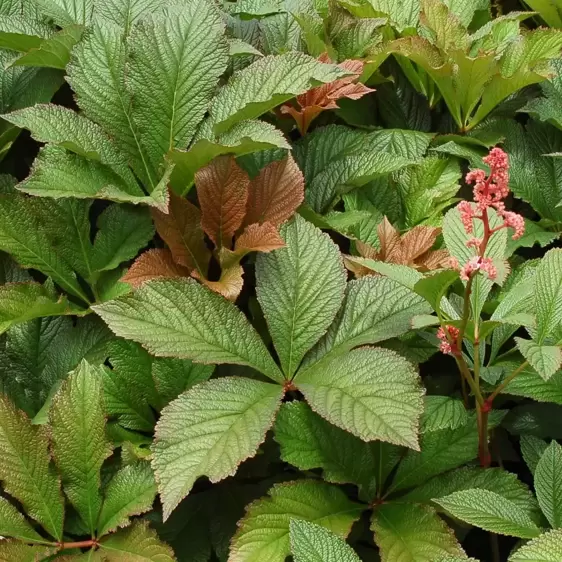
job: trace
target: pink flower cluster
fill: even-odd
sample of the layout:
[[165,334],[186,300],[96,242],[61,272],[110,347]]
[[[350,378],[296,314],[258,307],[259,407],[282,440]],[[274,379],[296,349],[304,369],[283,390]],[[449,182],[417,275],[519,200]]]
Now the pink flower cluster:
[[[473,189],[475,205],[467,201],[460,202],[458,207],[465,230],[470,235],[473,231],[473,219],[475,218],[483,220],[488,208],[493,207],[504,220],[503,225],[494,229],[494,232],[502,228],[512,227],[515,231],[513,239],[519,238],[524,234],[525,226],[523,217],[513,212],[506,210],[504,200],[510,193],[508,185],[509,181],[509,163],[507,154],[501,149],[497,147],[492,149],[488,155],[482,159],[490,167],[491,173],[487,178],[485,171],[480,169],[470,171],[465,177],[467,184],[475,184]],[[478,239],[473,238],[469,243],[473,246],[477,246]]]
[[453,353],[453,354],[458,353],[458,349],[456,341],[459,335],[460,330],[458,328],[448,325],[450,326],[446,326],[446,331],[441,327],[437,332],[437,337],[441,340],[440,347],[439,346],[440,351],[446,354]]
[[[506,210],[504,200],[509,194],[509,163],[507,154],[501,149],[496,147],[492,149],[488,155],[483,160],[490,168],[490,174],[486,178],[486,171],[478,169],[471,171],[465,177],[467,184],[474,184],[474,203],[463,201],[457,206],[465,231],[469,234],[473,234],[473,220],[478,219],[484,223],[484,233],[483,238],[473,237],[467,241],[467,246],[476,250],[478,254],[470,259],[460,270],[460,278],[466,281],[474,274],[479,271],[485,272],[490,279],[495,279],[498,273],[492,259],[484,256],[486,248],[491,236],[501,228],[514,228],[513,240],[519,238],[524,234],[525,224],[522,216],[514,212]],[[501,225],[493,228],[489,226],[488,208],[493,208],[504,221]]]

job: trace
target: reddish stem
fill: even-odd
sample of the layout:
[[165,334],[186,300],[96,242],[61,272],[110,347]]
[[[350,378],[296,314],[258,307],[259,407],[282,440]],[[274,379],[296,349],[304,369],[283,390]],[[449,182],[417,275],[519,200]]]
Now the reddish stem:
[[61,542],[57,543],[58,550],[63,550],[79,548],[90,548],[94,547],[98,545],[97,539],[92,539],[88,540],[75,542]]

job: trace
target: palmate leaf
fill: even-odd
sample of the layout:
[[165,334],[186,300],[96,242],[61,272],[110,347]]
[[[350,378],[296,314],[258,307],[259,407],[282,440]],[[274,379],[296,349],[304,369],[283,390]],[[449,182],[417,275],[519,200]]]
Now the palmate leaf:
[[[282,376],[257,333],[249,324],[243,314],[231,303],[192,280],[156,280],[145,284],[133,294],[96,306],[95,310],[117,335],[139,342],[153,354],[159,356],[187,358],[204,363],[233,363],[251,366],[277,381],[282,380]],[[229,326],[228,330],[223,329],[225,325]]]
[[321,367],[312,367],[296,377],[295,382],[313,409],[327,420],[366,441],[381,440],[419,450],[418,437],[419,419],[423,410],[423,391],[420,384],[419,376],[413,365],[393,351],[380,348],[362,348],[336,358]]
[[322,63],[313,58],[298,52],[290,52],[282,55],[265,57],[255,62],[247,68],[236,73],[217,95],[211,107],[211,120],[216,133],[224,132],[238,122],[258,117],[271,109],[321,83],[330,82],[348,74],[335,66]]
[[101,370],[90,365],[84,360],[65,381],[52,402],[50,414],[50,421],[53,455],[62,479],[64,492],[93,536],[101,504],[101,497],[99,489],[101,485],[100,469],[104,461],[111,453],[112,449],[105,436],[105,419],[102,401],[102,386],[103,374]]
[[562,352],[561,348],[557,346],[541,345],[537,344],[533,341],[520,338],[515,338],[517,347],[523,356],[529,363],[539,374],[543,379],[548,380],[558,371],[562,363]]
[[346,353],[355,347],[375,343],[404,334],[411,328],[411,319],[418,314],[429,313],[430,306],[419,296],[403,285],[391,279],[380,276],[368,276],[348,283],[345,298],[341,308],[326,334],[305,358],[304,366],[308,367],[320,361],[323,363]]
[[160,540],[154,530],[149,527],[148,521],[138,521],[128,529],[112,534],[100,542],[100,549],[104,558],[109,562],[175,562],[176,558],[171,548]]
[[104,499],[97,523],[98,536],[102,536],[120,527],[126,527],[129,523],[129,517],[141,514],[151,509],[157,491],[157,487],[151,467],[147,462],[139,462],[125,466],[118,471],[109,482],[104,491]]
[[542,510],[549,522],[551,526],[555,529],[562,527],[562,507],[560,501],[560,497],[562,497],[562,448],[556,441],[552,441],[540,458],[535,470],[534,477],[535,488],[538,500]]
[[285,247],[270,254],[258,256],[256,267],[256,292],[285,375],[289,378],[293,376],[307,351],[319,340],[333,320],[342,302],[346,285],[346,279],[340,252],[327,235],[297,215],[292,221],[281,228],[281,235],[285,242]]
[[527,512],[523,510],[511,501],[492,491],[481,489],[469,489],[452,493],[448,496],[437,499],[434,501],[452,515],[466,522],[491,532],[499,534],[524,538],[534,538],[540,534],[540,530],[536,525]]
[[44,428],[31,425],[29,418],[19,410],[4,396],[0,396],[0,478],[3,482],[4,490],[20,502],[27,513],[41,524],[49,534],[58,540],[62,540],[64,509],[64,503],[60,489],[60,482],[50,465],[47,434]]
[[360,560],[351,547],[343,540],[323,527],[303,520],[295,519],[290,522],[290,537],[291,549],[295,562],[360,562]]
[[439,518],[434,509],[427,506],[421,506],[413,504],[388,503],[377,508],[372,515],[372,523],[371,528],[374,532],[374,539],[380,550],[382,562],[432,562],[448,555],[462,556],[464,552],[456,539],[452,530],[448,528],[444,521]]
[[[322,467],[324,481],[335,483],[352,483],[359,486],[363,498],[370,500],[375,496],[377,486],[375,468],[382,461],[377,444],[366,443],[353,435],[329,423],[313,412],[305,402],[294,401],[284,404],[280,409],[275,425],[275,438],[281,447],[281,459],[304,471]],[[385,482],[380,482],[381,487]]]
[[167,519],[172,511],[189,492],[198,476],[206,475],[214,483],[235,473],[239,464],[255,454],[272,424],[283,395],[283,389],[279,386],[243,378],[229,377],[202,383],[189,390],[164,409],[156,428],[153,450],[154,456],[153,464],[164,509],[164,518]]
[[252,503],[247,508],[246,515],[239,523],[238,529],[232,540],[228,562],[259,562],[265,560],[269,562],[283,562],[290,553],[290,521],[296,519],[312,522],[322,526],[342,538],[347,536],[354,521],[358,519],[363,509],[362,505],[350,501],[342,491],[336,487],[318,481],[305,480],[274,485],[268,496]]
[[562,530],[558,529],[548,531],[529,542],[515,551],[509,558],[509,562],[557,562],[562,555]]

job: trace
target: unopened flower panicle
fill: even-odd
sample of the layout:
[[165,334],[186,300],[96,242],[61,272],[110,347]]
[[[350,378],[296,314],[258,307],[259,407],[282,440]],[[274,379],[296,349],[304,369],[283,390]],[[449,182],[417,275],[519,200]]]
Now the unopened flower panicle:
[[487,273],[488,277],[493,280],[497,277],[497,269],[492,259],[487,257],[473,256],[469,260],[460,270],[460,278],[467,282],[473,273],[480,271]]
[[437,332],[437,337],[441,340],[440,347],[439,346],[440,351],[446,354],[452,353],[456,353],[458,349],[456,342],[460,332],[458,328],[448,325],[450,326],[446,326],[447,332],[441,326]]

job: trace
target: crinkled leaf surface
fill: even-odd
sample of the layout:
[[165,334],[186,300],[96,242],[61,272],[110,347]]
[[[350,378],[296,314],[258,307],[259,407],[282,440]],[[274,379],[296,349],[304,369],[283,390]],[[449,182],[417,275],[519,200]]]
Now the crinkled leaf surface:
[[552,528],[557,529],[562,527],[562,508],[560,498],[562,495],[562,448],[556,441],[552,441],[541,456],[534,473],[534,481],[537,498],[543,512],[547,518]]
[[297,215],[293,220],[281,229],[281,234],[286,246],[269,254],[263,254],[258,257],[256,268],[257,295],[285,375],[290,378],[297,370],[305,354],[328,329],[341,305],[346,285],[346,279],[340,252],[327,235]]
[[133,294],[96,306],[96,311],[117,335],[139,342],[155,355],[185,358],[204,363],[233,363],[251,366],[278,381],[282,379],[281,375],[259,336],[237,308],[223,298],[192,280],[157,280],[145,284]]
[[516,550],[509,558],[509,562],[557,562],[562,555],[562,530],[557,529],[548,531]]
[[319,368],[313,367],[296,377],[296,384],[314,410],[329,421],[366,441],[381,440],[419,450],[418,437],[419,419],[423,410],[422,390],[418,373],[412,364],[394,352],[380,348],[362,348],[336,358]]
[[363,509],[361,505],[350,501],[342,491],[336,487],[318,481],[303,480],[275,485],[269,492],[268,496],[252,503],[248,506],[245,517],[240,521],[237,532],[232,540],[228,562],[260,562],[264,560],[271,562],[283,562],[290,553],[290,520],[298,519],[312,522],[322,526],[342,538],[347,536],[354,521],[358,519]]
[[188,494],[197,478],[205,475],[214,483],[234,474],[240,463],[255,454],[272,424],[283,394],[283,389],[278,386],[245,378],[229,377],[201,383],[186,392],[164,409],[157,425],[153,447],[154,458],[153,464],[164,509],[164,517],[167,518],[180,501]]

